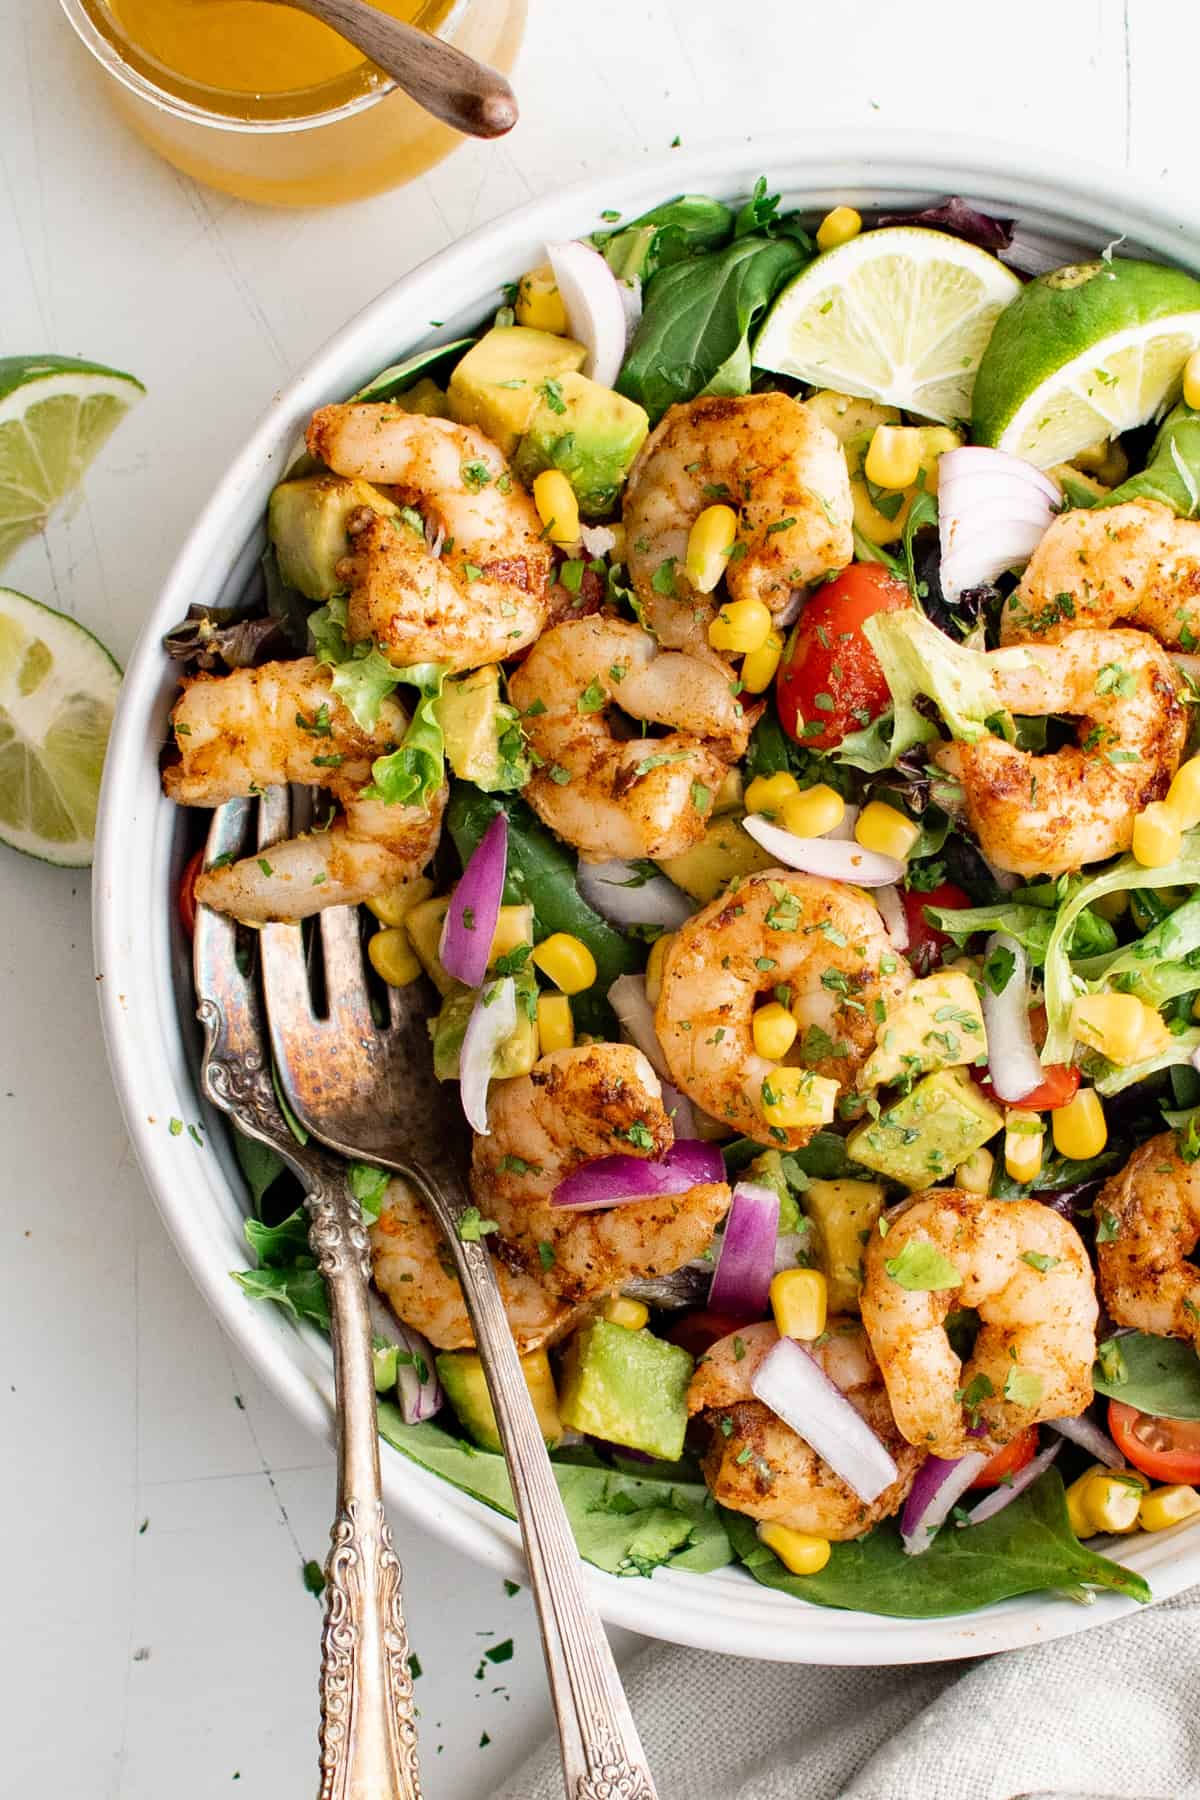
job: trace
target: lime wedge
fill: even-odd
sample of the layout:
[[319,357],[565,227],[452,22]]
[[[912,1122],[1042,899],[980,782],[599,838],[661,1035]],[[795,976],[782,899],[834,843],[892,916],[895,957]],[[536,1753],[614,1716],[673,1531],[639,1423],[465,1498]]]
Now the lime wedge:
[[969,417],[974,376],[997,318],[1022,289],[1018,278],[991,255],[939,232],[915,227],[890,227],[866,232],[817,258],[778,296],[753,349],[754,364],[816,385],[888,404],[949,425]]
[[973,434],[977,442],[997,446],[1045,468],[1071,460],[1082,448],[1135,427],[1161,414],[1178,397],[1184,364],[1200,342],[1200,282],[1181,271],[1150,263],[1113,258],[1061,268],[1030,282],[999,322],[981,364],[973,399]]
[[121,676],[120,667],[94,636],[72,619],[10,589],[0,588],[0,842],[46,861],[79,868],[90,863],[101,772]]
[[43,528],[54,506],[77,486],[84,472],[117,424],[144,391],[140,383],[127,374],[76,360],[48,355],[0,358],[0,566],[24,539]]

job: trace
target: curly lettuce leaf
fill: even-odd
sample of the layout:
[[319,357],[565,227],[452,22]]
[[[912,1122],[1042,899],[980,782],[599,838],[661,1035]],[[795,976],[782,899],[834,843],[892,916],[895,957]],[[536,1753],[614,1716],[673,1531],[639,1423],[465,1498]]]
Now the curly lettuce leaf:
[[985,734],[989,720],[1005,714],[996,680],[994,655],[1011,656],[1011,652],[991,653],[976,651],[949,638],[915,608],[876,613],[864,622],[863,631],[880,662],[892,696],[892,710],[863,730],[849,735],[834,754],[838,760],[870,773],[890,767],[908,750],[939,736],[936,727],[918,711],[915,702],[922,695],[935,703],[952,738],[972,744]]
[[[1039,906],[1015,904],[1011,898],[1000,902],[971,908],[928,906],[924,908],[927,919],[952,939],[960,949],[976,933],[1003,931],[1017,940],[1035,966],[1042,965],[1056,922],[1056,913]],[[1117,943],[1116,933],[1109,922],[1086,907],[1076,917],[1072,931],[1071,950],[1074,955],[1091,956],[1110,953]]]
[[317,661],[332,667],[331,690],[347,707],[362,730],[371,731],[377,723],[382,702],[404,677],[404,671],[393,666],[370,638],[351,644],[346,635],[347,603],[345,595],[336,595],[310,616],[309,628]]
[[382,800],[387,803],[427,807],[444,779],[445,751],[444,737],[437,706],[447,673],[446,665],[425,663],[392,670],[396,680],[417,686],[421,694],[401,745],[388,755],[376,759],[372,765],[372,781],[363,791],[363,798]]

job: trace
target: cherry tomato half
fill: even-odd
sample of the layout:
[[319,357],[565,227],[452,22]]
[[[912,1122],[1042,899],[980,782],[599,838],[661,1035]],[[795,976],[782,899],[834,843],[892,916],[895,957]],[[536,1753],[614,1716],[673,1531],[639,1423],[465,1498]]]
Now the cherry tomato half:
[[669,1327],[663,1334],[669,1341],[686,1349],[694,1358],[700,1358],[719,1340],[746,1327],[746,1321],[707,1310],[697,1310],[689,1313]]
[[179,916],[184,929],[190,940],[194,934],[196,915],[195,885],[203,866],[204,853],[202,849],[195,852],[184,867],[180,880],[177,899]]
[[[1081,1077],[1080,1069],[1073,1065],[1044,1065],[1043,1070],[1043,1081],[1029,1093],[1013,1104],[1023,1109],[1035,1111],[1053,1111],[1065,1106],[1073,1099],[1079,1088]],[[978,1085],[989,1095],[994,1095],[987,1070],[972,1071]]]
[[1007,1477],[1011,1477],[1030,1462],[1037,1451],[1039,1436],[1037,1425],[1031,1425],[996,1452],[980,1472],[972,1484],[972,1488],[993,1488]]
[[1122,1402],[1110,1400],[1108,1408],[1109,1431],[1119,1450],[1133,1466],[1151,1478],[1169,1483],[1193,1484],[1200,1480],[1200,1421],[1187,1421],[1164,1418],[1144,1413]]
[[944,883],[929,891],[905,889],[902,896],[909,937],[907,958],[917,976],[925,976],[940,964],[948,947],[952,946],[953,939],[935,926],[925,917],[926,906],[958,909],[971,907],[972,901],[966,892],[953,883]]
[[866,726],[884,710],[891,699],[884,673],[862,630],[863,621],[878,612],[897,610],[913,604],[906,584],[877,563],[855,563],[809,597],[787,648],[775,681],[778,710],[783,730],[797,743],[816,750],[837,747],[848,734]]

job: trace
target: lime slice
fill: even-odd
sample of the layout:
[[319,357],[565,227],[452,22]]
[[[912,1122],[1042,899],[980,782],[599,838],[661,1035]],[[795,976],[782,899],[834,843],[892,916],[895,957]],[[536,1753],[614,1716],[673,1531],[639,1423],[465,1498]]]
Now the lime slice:
[[76,360],[48,355],[0,358],[0,566],[24,539],[43,528],[54,506],[76,487],[89,464],[123,416],[144,391],[140,383],[127,374]]
[[120,668],[94,636],[72,619],[14,591],[0,587],[0,841],[40,859],[76,868],[90,864],[101,772],[121,676]]
[[1022,289],[1018,278],[991,255],[943,233],[915,227],[890,227],[866,232],[817,258],[778,296],[754,347],[754,364],[816,385],[888,404],[951,425],[969,417],[974,376],[997,318]]
[[1134,428],[1161,414],[1178,397],[1184,364],[1200,342],[1200,282],[1181,271],[1150,263],[1103,259],[1058,269],[1031,282],[999,321],[980,366],[973,401],[973,434],[976,442],[994,445],[1046,468],[1071,460],[1084,447]]

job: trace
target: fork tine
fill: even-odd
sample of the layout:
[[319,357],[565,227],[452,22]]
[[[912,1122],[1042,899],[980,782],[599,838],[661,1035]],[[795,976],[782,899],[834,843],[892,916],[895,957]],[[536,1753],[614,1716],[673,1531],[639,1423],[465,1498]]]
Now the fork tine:
[[[253,979],[241,973],[237,960],[237,926],[233,919],[202,904],[197,907],[193,943],[193,964],[196,993],[201,1002],[217,1002],[224,1024],[224,1040],[229,1054],[244,1059],[261,1046],[263,1031],[261,1008]],[[221,856],[236,857],[243,846],[250,823],[250,801],[237,799],[225,803],[214,812],[205,852],[206,866]]]
[[325,976],[331,1022],[336,1022],[339,1030],[373,1030],[369,996],[363,965],[363,949],[357,907],[337,907],[326,909],[319,917],[325,966]]
[[257,843],[259,849],[264,850],[288,837],[291,829],[291,797],[288,787],[271,787],[262,794],[259,805]]

